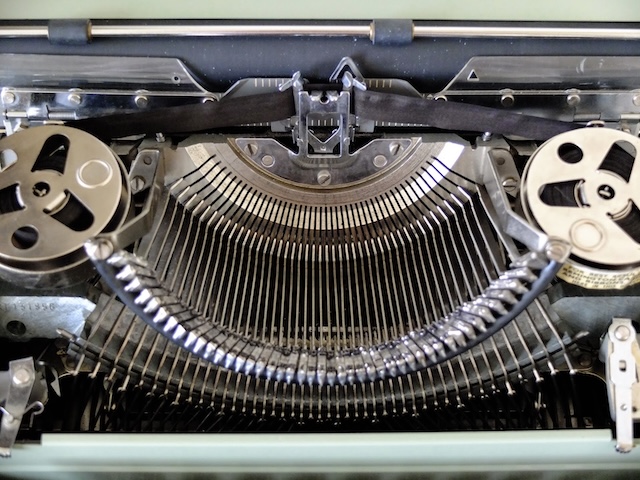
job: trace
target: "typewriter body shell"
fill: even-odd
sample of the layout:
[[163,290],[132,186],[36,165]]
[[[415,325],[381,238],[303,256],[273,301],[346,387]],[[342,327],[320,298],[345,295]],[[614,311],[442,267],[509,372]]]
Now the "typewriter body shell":
[[[145,2],[0,4],[0,85],[4,129],[0,146],[0,296],[0,404],[2,411],[0,474],[13,478],[206,477],[254,478],[345,475],[387,478],[456,478],[464,474],[502,478],[528,471],[557,478],[635,475],[639,469],[640,350],[636,338],[640,313],[640,103],[640,9],[631,2],[539,2],[535,4],[445,2],[327,2],[323,4],[240,2],[153,3]],[[454,105],[429,115],[432,102]]]

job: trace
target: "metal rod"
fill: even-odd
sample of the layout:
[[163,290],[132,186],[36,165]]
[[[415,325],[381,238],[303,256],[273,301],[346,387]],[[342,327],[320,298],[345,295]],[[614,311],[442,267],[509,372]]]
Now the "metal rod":
[[[250,36],[333,36],[372,37],[372,24],[364,25],[314,25],[298,24],[276,25],[196,25],[192,24],[148,25],[92,25],[90,29],[90,37],[227,37]],[[413,31],[415,38],[436,38],[443,37],[466,38],[497,38],[501,37],[516,38],[584,39],[617,40],[640,40],[640,28],[558,27],[437,25],[415,25]],[[0,38],[48,37],[48,26],[0,26]]]
[[48,28],[45,24],[45,26],[4,26],[0,27],[0,37],[5,38],[21,38],[26,37],[30,38],[35,37],[48,37]]
[[92,37],[141,36],[176,36],[180,37],[191,36],[211,37],[220,36],[226,37],[243,36],[369,36],[371,31],[371,25],[93,25],[91,31]]
[[582,39],[621,40],[640,39],[640,28],[603,28],[595,27],[591,28],[575,27],[521,27],[499,26],[471,26],[457,25],[455,26],[414,26],[414,37],[461,37],[465,38],[488,37],[549,38]]

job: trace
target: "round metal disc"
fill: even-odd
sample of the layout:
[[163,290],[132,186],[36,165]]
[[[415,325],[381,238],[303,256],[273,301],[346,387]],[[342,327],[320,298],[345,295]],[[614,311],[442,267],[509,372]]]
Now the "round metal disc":
[[63,126],[46,126],[27,129],[0,140],[0,152],[11,151],[15,161],[0,172],[0,264],[6,268],[41,274],[71,268],[84,261],[83,245],[86,240],[113,227],[114,219],[118,222],[128,207],[129,195],[124,166],[110,148],[86,132]]
[[632,267],[640,264],[640,140],[632,135],[620,131],[604,128],[585,128],[561,134],[544,143],[532,156],[523,177],[522,196],[526,215],[547,234],[565,239],[572,244],[572,259],[585,261],[590,265],[618,268]]

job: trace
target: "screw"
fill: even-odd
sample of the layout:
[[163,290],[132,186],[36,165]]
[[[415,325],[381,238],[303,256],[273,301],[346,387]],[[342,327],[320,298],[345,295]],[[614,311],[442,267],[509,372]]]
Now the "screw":
[[16,95],[12,91],[4,90],[1,95],[1,100],[3,104],[8,105],[13,104],[16,100]]
[[85,250],[87,254],[91,259],[98,260],[105,260],[113,254],[114,248],[111,242],[105,239],[94,239],[86,242],[85,246]]
[[166,139],[163,133],[156,133],[156,141],[159,143],[163,143],[167,140]]
[[151,165],[153,161],[153,160],[150,156],[146,155],[148,156],[144,156],[142,160],[145,165]]
[[143,108],[147,107],[148,103],[148,97],[144,95],[137,95],[134,99],[135,105],[139,108]]
[[492,133],[490,132],[484,132],[481,137],[482,141],[487,142],[491,140],[492,138]]
[[19,368],[14,374],[12,378],[13,383],[17,386],[24,386],[31,382],[32,378],[32,374],[25,368]]
[[73,92],[68,95],[67,99],[70,104],[78,106],[81,104],[82,100],[82,96],[78,93]]
[[515,98],[513,94],[509,93],[504,93],[501,97],[500,101],[502,106],[508,108],[509,108],[513,106],[515,102]]
[[638,106],[640,106],[640,94],[635,94],[633,98],[633,105]]
[[383,168],[387,163],[387,158],[383,155],[379,154],[381,155],[376,155],[373,160],[373,163],[376,168]]
[[140,192],[144,187],[145,185],[145,181],[143,177],[139,176],[136,176],[130,180],[130,185],[133,192],[134,193]]
[[578,105],[580,103],[581,99],[579,95],[575,93],[570,93],[572,94],[567,95],[566,101],[569,106],[574,107]]
[[248,155],[253,156],[258,152],[258,145],[254,143],[249,143],[245,146],[245,150]]
[[518,180],[512,177],[506,177],[502,182],[502,186],[505,192],[510,193],[512,193],[516,191],[518,184]]
[[615,329],[614,334],[615,338],[620,341],[624,341],[628,340],[631,334],[630,330],[629,329],[626,325],[620,325]]
[[261,160],[262,165],[267,168],[268,168],[272,167],[275,163],[275,159],[273,156],[269,155],[264,155]]
[[389,150],[390,154],[394,156],[398,154],[402,151],[402,147],[400,143],[398,142],[391,142],[389,146]]
[[319,185],[321,185],[325,186],[330,184],[331,180],[331,173],[327,170],[320,170],[317,174],[317,181]]

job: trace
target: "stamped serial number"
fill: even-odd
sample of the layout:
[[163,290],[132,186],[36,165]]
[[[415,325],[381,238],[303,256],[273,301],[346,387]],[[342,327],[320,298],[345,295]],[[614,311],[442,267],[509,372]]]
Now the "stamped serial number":
[[0,312],[26,312],[31,311],[35,312],[42,311],[56,311],[56,303],[0,303]]

